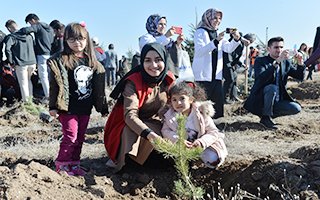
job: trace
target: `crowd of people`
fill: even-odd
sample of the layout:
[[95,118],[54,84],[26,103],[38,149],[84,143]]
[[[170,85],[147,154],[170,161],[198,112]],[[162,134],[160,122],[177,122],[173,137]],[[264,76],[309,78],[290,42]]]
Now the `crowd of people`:
[[[244,35],[235,28],[217,32],[224,16],[222,11],[211,8],[203,13],[201,20],[194,33],[194,55],[191,59],[183,44],[185,38],[181,27],[173,26],[167,29],[167,18],[158,14],[153,14],[148,17],[146,23],[146,33],[139,38],[140,54],[138,51],[131,59],[124,56],[119,59],[113,43],[109,44],[107,51],[102,48],[97,37],[91,38],[84,22],[63,24],[58,20],[53,20],[49,25],[41,21],[37,15],[32,13],[27,15],[25,21],[31,25],[20,29],[14,20],[9,20],[4,24],[10,33],[6,35],[0,32],[1,46],[5,56],[1,53],[1,101],[5,98],[8,107],[15,101],[29,102],[35,97],[41,97],[41,103],[48,105],[50,115],[58,119],[61,124],[63,136],[55,163],[57,172],[75,176],[82,176],[86,173],[80,166],[80,156],[85,134],[93,107],[104,116],[109,115],[105,126],[104,143],[109,159],[107,163],[107,169],[118,173],[125,165],[126,159],[130,159],[142,165],[154,154],[153,139],[166,139],[174,143],[178,140],[176,115],[184,115],[187,119],[185,127],[186,133],[185,144],[187,148],[202,147],[201,159],[206,166],[213,169],[222,165],[228,154],[223,134],[216,126],[213,120],[224,117],[224,103],[244,102],[244,108],[253,114],[260,117],[260,123],[268,129],[277,129],[277,124],[273,123],[272,118],[300,113],[302,107],[287,93],[286,86],[289,76],[301,81],[304,79],[306,66],[309,70],[308,78],[312,79],[312,71],[320,54],[319,42],[320,36],[320,29],[318,28],[313,48],[314,52],[303,43],[292,55],[290,51],[284,49],[284,38],[275,36],[268,41],[266,55],[260,54],[260,47],[253,47],[254,38],[249,34]],[[245,66],[240,60],[244,50],[250,46],[248,73],[249,80],[255,81],[246,100],[238,94],[237,79],[238,69]],[[110,96],[117,102],[112,108],[108,108],[105,90],[106,86],[112,89]],[[39,93],[35,89],[39,82],[41,87]]]

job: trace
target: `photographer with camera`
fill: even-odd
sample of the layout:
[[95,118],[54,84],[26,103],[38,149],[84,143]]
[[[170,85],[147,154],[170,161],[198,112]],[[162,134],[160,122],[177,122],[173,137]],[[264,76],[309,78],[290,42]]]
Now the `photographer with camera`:
[[208,99],[214,102],[214,107],[216,112],[214,118],[223,117],[224,109],[223,110],[224,100],[224,95],[222,83],[223,73],[223,52],[230,53],[234,51],[238,46],[241,42],[241,37],[238,31],[234,29],[232,30],[229,29],[230,33],[234,38],[230,41],[224,39],[225,30],[218,34],[217,31],[221,22],[223,14],[221,11],[211,8],[202,15],[202,19],[198,26],[194,34],[194,57],[192,65],[194,75],[195,79],[206,91]]
[[297,63],[296,67],[288,60],[289,56],[289,50],[283,50],[284,46],[284,39],[281,37],[274,37],[269,40],[267,49],[269,53],[267,56],[262,57],[258,57],[255,61],[254,67],[255,81],[249,96],[244,105],[245,109],[261,118],[260,123],[270,129],[277,129],[276,124],[272,122],[271,118],[273,118],[281,116],[297,114],[301,111],[301,107],[289,94],[286,87],[288,76],[295,78],[302,81],[305,73],[305,66],[301,54],[296,54]]

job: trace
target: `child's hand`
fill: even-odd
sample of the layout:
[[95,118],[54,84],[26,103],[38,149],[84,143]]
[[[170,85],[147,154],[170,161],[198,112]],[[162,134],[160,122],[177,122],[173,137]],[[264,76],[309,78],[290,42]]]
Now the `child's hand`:
[[192,148],[192,142],[188,141],[189,140],[184,140],[184,142],[187,148]]
[[202,147],[202,145],[200,141],[199,140],[195,140],[192,144],[192,147]]
[[55,117],[53,118],[57,118],[59,115],[58,114],[58,110],[54,109],[55,110],[50,110],[49,112],[50,116]]

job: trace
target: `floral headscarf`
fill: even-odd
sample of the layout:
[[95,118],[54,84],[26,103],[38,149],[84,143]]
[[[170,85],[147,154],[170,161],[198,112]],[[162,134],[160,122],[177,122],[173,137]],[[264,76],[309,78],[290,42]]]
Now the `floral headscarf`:
[[159,22],[162,18],[166,19],[166,17],[158,15],[159,14],[152,14],[154,15],[150,15],[147,20],[146,24],[146,28],[148,32],[148,33],[155,37],[156,36],[160,36],[161,34],[157,31],[157,27]]
[[215,9],[211,8],[207,10],[206,10],[204,14],[203,13],[201,21],[198,25],[197,28],[203,28],[209,30],[213,30],[214,32],[214,28],[211,24],[212,19],[213,20],[216,13],[220,13],[222,19],[223,14],[222,11]]

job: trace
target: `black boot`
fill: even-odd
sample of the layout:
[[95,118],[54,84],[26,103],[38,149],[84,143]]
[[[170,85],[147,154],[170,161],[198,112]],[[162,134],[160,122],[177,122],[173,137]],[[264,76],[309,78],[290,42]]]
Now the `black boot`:
[[262,116],[260,122],[260,123],[266,127],[267,128],[276,130],[277,129],[278,129],[274,123],[272,121],[270,117],[271,116]]

